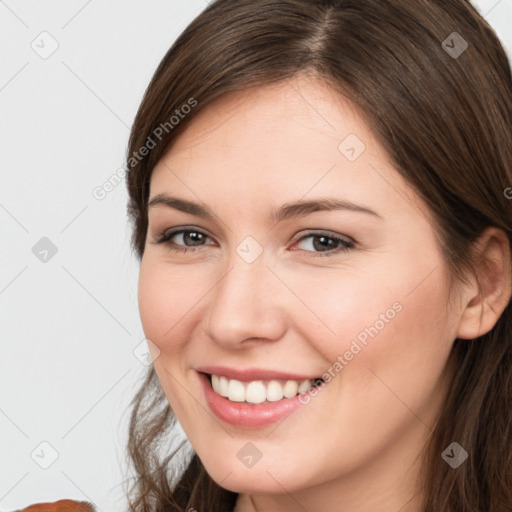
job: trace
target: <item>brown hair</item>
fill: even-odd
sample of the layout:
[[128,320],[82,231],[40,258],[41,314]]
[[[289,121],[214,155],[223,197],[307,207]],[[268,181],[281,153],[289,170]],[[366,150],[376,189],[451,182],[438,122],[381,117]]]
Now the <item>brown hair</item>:
[[[152,168],[199,112],[223,95],[287,79],[299,73],[313,73],[353,102],[387,152],[398,171],[424,200],[433,214],[447,263],[461,280],[472,267],[469,248],[487,226],[497,226],[511,239],[512,202],[504,197],[504,190],[512,184],[512,80],[509,62],[496,34],[467,0],[216,0],[188,25],[161,61],[147,89],[132,128],[128,151],[128,214],[133,225],[132,246],[140,260],[143,256],[147,227],[147,205]],[[455,340],[450,359],[457,368],[424,460],[425,512],[495,512],[512,510],[512,315],[510,302],[492,330],[475,340]],[[152,367],[132,403],[128,451],[135,473],[130,500],[130,511],[227,511],[233,509],[238,494],[219,487],[209,476],[195,453],[181,475],[177,450],[161,456],[162,446],[172,435],[175,419]],[[470,454],[466,462],[454,471],[441,457],[442,451],[455,440]],[[461,48],[459,36],[469,45],[461,55],[450,53],[450,48]],[[138,154],[150,139],[156,143],[142,159]],[[189,112],[176,123],[169,121],[176,112]],[[181,110],[183,105],[191,104],[195,102],[194,108]]]

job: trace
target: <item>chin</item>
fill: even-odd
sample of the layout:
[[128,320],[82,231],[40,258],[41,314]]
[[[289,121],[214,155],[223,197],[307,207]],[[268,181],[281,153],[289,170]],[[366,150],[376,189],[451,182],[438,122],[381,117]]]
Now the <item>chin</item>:
[[226,473],[219,475],[210,475],[213,480],[221,487],[235,493],[254,494],[279,494],[283,492],[283,486],[289,492],[297,489],[292,488],[291,490],[286,480],[281,486],[266,473],[259,473],[255,474],[250,471],[246,472],[240,472],[234,471],[226,477]]
[[281,463],[277,461],[267,461],[267,465],[260,461],[252,468],[245,468],[241,462],[239,467],[235,467],[237,462],[227,460],[225,464],[220,465],[214,462],[213,465],[202,462],[209,475],[219,486],[230,491],[238,493],[265,494],[279,494],[283,493],[283,487],[288,492],[294,492],[308,486],[308,483],[299,478],[295,469],[283,467]]

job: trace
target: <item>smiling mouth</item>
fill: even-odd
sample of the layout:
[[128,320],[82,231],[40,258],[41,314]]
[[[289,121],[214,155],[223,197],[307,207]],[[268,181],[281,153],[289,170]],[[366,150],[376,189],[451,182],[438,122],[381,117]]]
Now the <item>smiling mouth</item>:
[[319,377],[315,379],[293,380],[277,380],[279,379],[265,380],[242,381],[212,374],[205,374],[214,392],[232,402],[242,402],[254,405],[288,399],[307,392],[313,388],[324,384],[324,380]]

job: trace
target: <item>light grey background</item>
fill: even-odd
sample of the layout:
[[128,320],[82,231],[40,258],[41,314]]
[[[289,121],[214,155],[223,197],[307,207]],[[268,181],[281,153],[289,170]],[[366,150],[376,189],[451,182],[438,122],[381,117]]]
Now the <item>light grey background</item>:
[[[205,0],[102,1],[98,0],[0,1],[0,231],[0,316],[2,350],[0,400],[0,511],[10,511],[38,502],[67,498],[93,501],[101,512],[121,511],[125,502],[122,482],[127,476],[125,450],[129,403],[146,370],[144,337],[138,313],[137,296],[138,262],[130,252],[123,168],[129,129],[145,89],[161,58],[180,32],[207,5]],[[512,0],[482,0],[474,2],[494,27],[512,56]],[[121,183],[101,196],[97,190],[116,173]],[[58,249],[54,255],[43,237]]]

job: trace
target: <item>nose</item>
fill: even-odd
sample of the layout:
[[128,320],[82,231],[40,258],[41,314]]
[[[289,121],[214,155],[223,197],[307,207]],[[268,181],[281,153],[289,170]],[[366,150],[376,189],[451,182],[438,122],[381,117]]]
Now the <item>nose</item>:
[[282,338],[286,329],[286,318],[284,308],[284,286],[269,268],[263,256],[250,264],[234,253],[227,271],[219,280],[210,294],[207,309],[203,316],[204,329],[209,337],[215,342],[225,348],[232,349],[243,349],[253,342],[276,341]]

